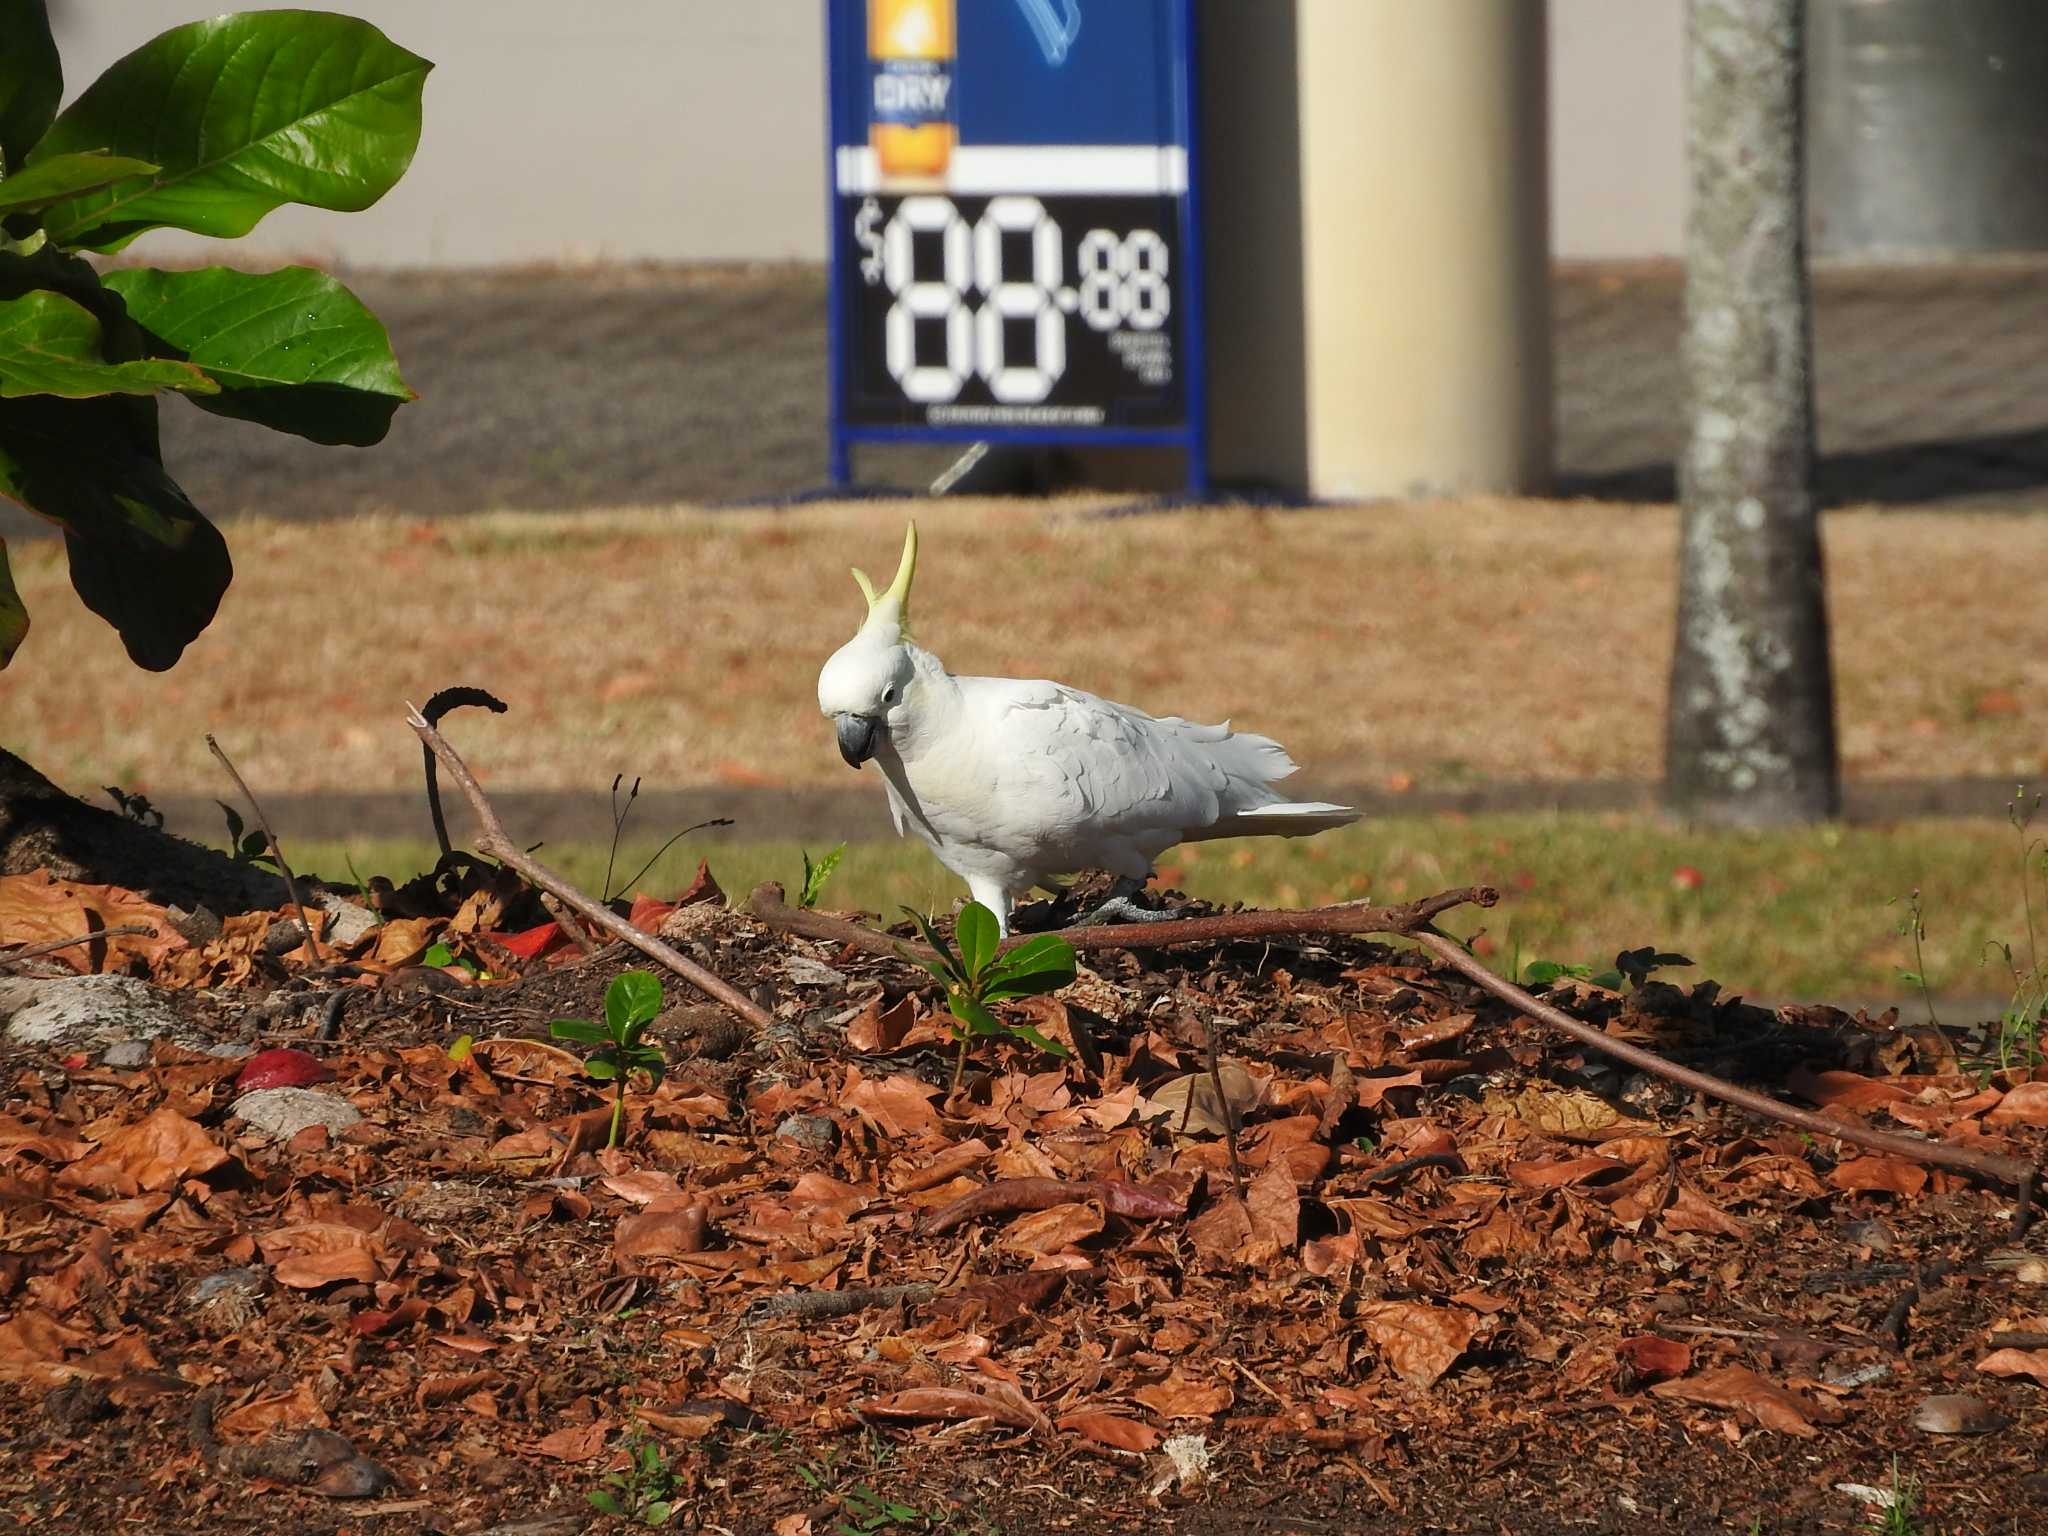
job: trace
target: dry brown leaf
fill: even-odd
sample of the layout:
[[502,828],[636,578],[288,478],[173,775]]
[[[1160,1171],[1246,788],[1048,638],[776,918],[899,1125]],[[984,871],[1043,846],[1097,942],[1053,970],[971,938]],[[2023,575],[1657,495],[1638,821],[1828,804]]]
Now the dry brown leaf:
[[1230,1387],[1216,1382],[1195,1380],[1187,1376],[1179,1366],[1175,1366],[1164,1381],[1140,1388],[1129,1395],[1167,1419],[1203,1419],[1211,1417],[1232,1405],[1234,1397]]
[[1223,1110],[1226,1101],[1240,1123],[1263,1102],[1269,1083],[1250,1074],[1237,1062],[1225,1060],[1220,1063],[1217,1074],[1226,1099],[1218,1100],[1215,1084],[1207,1071],[1186,1074],[1167,1080],[1150,1093],[1139,1098],[1136,1110],[1147,1121],[1164,1117],[1167,1129],[1176,1134],[1212,1136],[1224,1134],[1230,1127]]
[[1432,1306],[1420,1302],[1375,1302],[1360,1308],[1359,1317],[1369,1337],[1394,1371],[1406,1381],[1425,1388],[1433,1384],[1447,1372],[1469,1344],[1477,1328],[1477,1317],[1467,1310]]
[[1423,1081],[1422,1072],[1415,1070],[1404,1074],[1382,1077],[1353,1076],[1352,1086],[1357,1106],[1364,1108],[1377,1108],[1389,1091],[1399,1088],[1420,1087]]
[[1661,1382],[1649,1389],[1655,1396],[1746,1413],[1764,1428],[1804,1438],[1818,1434],[1812,1420],[1829,1416],[1827,1410],[1744,1366],[1726,1366],[1689,1378]]
[[434,941],[444,921],[440,918],[410,917],[387,920],[370,931],[367,958],[380,965],[394,968],[415,962]]
[[1514,1118],[1538,1133],[1563,1139],[1595,1139],[1610,1133],[1617,1125],[1636,1124],[1601,1098],[1583,1089],[1567,1089],[1539,1083],[1530,1085],[1513,1096],[1497,1092],[1487,1094],[1483,1106],[1488,1113]]
[[1155,1449],[1161,1438],[1159,1430],[1140,1421],[1104,1412],[1084,1411],[1062,1415],[1056,1422],[1058,1428],[1120,1451],[1144,1453]]
[[856,1067],[849,1067],[840,1103],[846,1109],[857,1114],[880,1134],[895,1139],[925,1136],[943,1137],[943,1125],[932,1102],[934,1090],[916,1077],[900,1073],[883,1080],[865,1078]]
[[599,1418],[586,1425],[561,1428],[541,1438],[531,1449],[539,1455],[567,1463],[579,1463],[591,1461],[604,1453],[606,1441],[615,1425],[607,1418]]
[[878,993],[846,1027],[846,1038],[851,1049],[864,1054],[886,1053],[899,1049],[916,1018],[915,998],[908,993],[885,1011]]
[[95,1339],[90,1332],[70,1327],[40,1308],[25,1308],[0,1325],[0,1380],[24,1381],[48,1385],[74,1374],[61,1365],[68,1355],[85,1350]]
[[1538,1234],[1504,1202],[1495,1207],[1487,1220],[1466,1232],[1461,1245],[1466,1255],[1473,1259],[1512,1258],[1535,1251],[1539,1245]]
[[1059,1205],[1019,1216],[1004,1228],[998,1240],[998,1247],[1029,1257],[1051,1255],[1100,1233],[1104,1225],[1104,1215],[1100,1207],[1092,1203],[1075,1202]]
[[122,886],[84,884],[55,878],[45,869],[0,877],[0,947],[28,945],[78,937],[117,926],[142,923],[154,929],[153,935],[121,935],[51,952],[46,959],[81,973],[100,971],[145,975],[173,952],[187,948],[189,943],[170,923],[165,908]]
[[1682,1342],[1653,1335],[1638,1335],[1621,1341],[1616,1347],[1616,1354],[1625,1361],[1641,1383],[1650,1384],[1681,1376],[1691,1367],[1692,1349]]
[[940,1420],[953,1421],[985,1418],[1011,1428],[1030,1428],[1043,1420],[1014,1401],[971,1389],[954,1387],[916,1387],[853,1404],[853,1412],[867,1417],[910,1420]]
[[316,1400],[312,1382],[303,1380],[289,1392],[261,1397],[218,1416],[214,1425],[226,1440],[258,1440],[275,1429],[330,1428],[332,1420]]
[[367,1249],[355,1248],[313,1253],[296,1253],[273,1264],[273,1276],[279,1284],[295,1289],[310,1290],[343,1281],[366,1283],[378,1278],[376,1263]]
[[1687,1232],[1743,1238],[1748,1236],[1748,1228],[1742,1221],[1720,1208],[1684,1180],[1678,1180],[1670,1204],[1659,1213],[1660,1224],[1667,1232]]
[[107,1138],[95,1152],[64,1170],[57,1182],[64,1187],[105,1192],[120,1196],[171,1190],[185,1178],[204,1174],[231,1160],[228,1152],[216,1143],[200,1125],[167,1106]]
[[1864,1155],[1839,1163],[1828,1179],[1837,1188],[1850,1191],[1882,1191],[1908,1198],[1916,1197],[1926,1187],[1928,1176],[1924,1167],[1901,1158],[1879,1155]]
[[1526,1188],[1540,1190],[1583,1184],[1601,1175],[1627,1173],[1630,1165],[1612,1158],[1584,1154],[1578,1158],[1522,1161],[1509,1164],[1507,1170],[1511,1179]]
[[2048,1350],[2026,1350],[2011,1347],[1998,1349],[1977,1364],[1976,1369],[1984,1373],[2002,1376],[2028,1376],[2044,1386],[2048,1386]]
[[2048,1081],[2034,1080],[2015,1086],[1985,1115],[1984,1122],[1988,1127],[2001,1128],[2015,1125],[2048,1126]]
[[650,1203],[644,1211],[622,1217],[615,1230],[614,1255],[620,1262],[700,1252],[708,1246],[708,1209],[703,1200],[680,1194]]
[[602,1188],[637,1205],[650,1205],[658,1201],[680,1198],[683,1192],[674,1175],[664,1170],[641,1169],[605,1175],[599,1182]]
[[1898,1083],[1869,1078],[1857,1073],[1833,1070],[1813,1072],[1802,1069],[1794,1069],[1787,1079],[1787,1086],[1817,1105],[1857,1110],[1880,1108],[1911,1099],[1913,1094]]

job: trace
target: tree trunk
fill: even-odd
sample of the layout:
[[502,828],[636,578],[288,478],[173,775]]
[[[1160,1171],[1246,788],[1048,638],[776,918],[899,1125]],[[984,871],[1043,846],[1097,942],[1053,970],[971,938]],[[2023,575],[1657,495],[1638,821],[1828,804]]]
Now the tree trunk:
[[1687,74],[1690,195],[1683,346],[1689,434],[1679,470],[1682,516],[1678,623],[1669,699],[1666,797],[1671,809],[1702,820],[1739,824],[1797,823],[1835,815],[1839,790],[1822,558],[1812,483],[1813,434],[1809,294],[1804,260],[1802,134],[1803,0],[1687,0]]
[[282,879],[272,873],[72,797],[19,757],[0,749],[0,874],[19,874],[42,868],[60,878],[129,887],[160,903],[192,910],[204,905],[218,915],[279,906],[287,897]]

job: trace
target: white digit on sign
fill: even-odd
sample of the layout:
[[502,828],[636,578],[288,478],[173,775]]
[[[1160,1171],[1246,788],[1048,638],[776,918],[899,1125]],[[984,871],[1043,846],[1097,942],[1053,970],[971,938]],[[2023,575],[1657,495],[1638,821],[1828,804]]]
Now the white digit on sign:
[[1077,265],[1080,278],[1079,309],[1086,323],[1099,333],[1115,330],[1121,322],[1122,279],[1119,270],[1121,243],[1111,230],[1094,228],[1084,236],[1077,250]]
[[[885,319],[886,365],[909,400],[940,404],[955,399],[973,369],[974,341],[972,317],[963,299],[970,282],[970,235],[948,198],[925,195],[906,198],[889,221],[883,236],[883,278],[894,299]],[[945,322],[945,364],[920,362],[917,356],[916,320],[936,318]],[[942,248],[942,278],[920,278],[915,271],[914,235],[937,232]]]
[[1171,312],[1171,291],[1168,279],[1169,254],[1165,241],[1151,229],[1140,229],[1132,232],[1124,242],[1120,264],[1125,274],[1121,307],[1130,325],[1139,330],[1155,330],[1165,323]]
[[[978,335],[978,370],[996,400],[1006,403],[1027,403],[1045,400],[1065,368],[1065,321],[1054,297],[1062,283],[1062,247],[1059,227],[1036,197],[1004,196],[993,199],[974,229],[975,281],[986,297],[975,322]],[[1032,274],[1029,282],[1008,278],[1003,269],[1003,237],[1007,232],[1030,236]],[[1033,365],[1012,364],[1006,357],[1005,320],[1030,320],[1033,325]]]

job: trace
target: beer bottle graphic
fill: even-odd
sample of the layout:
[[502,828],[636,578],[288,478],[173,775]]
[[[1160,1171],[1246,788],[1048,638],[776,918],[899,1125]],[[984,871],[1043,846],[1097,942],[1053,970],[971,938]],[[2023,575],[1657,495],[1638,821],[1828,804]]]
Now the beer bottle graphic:
[[869,0],[868,45],[871,87],[870,139],[882,177],[940,178],[947,170],[956,137],[953,91],[956,53],[955,0]]

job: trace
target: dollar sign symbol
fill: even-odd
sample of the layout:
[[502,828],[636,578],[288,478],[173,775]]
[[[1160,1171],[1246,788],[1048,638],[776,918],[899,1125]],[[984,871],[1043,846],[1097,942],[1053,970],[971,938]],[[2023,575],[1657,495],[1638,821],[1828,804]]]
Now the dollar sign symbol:
[[854,219],[854,237],[856,242],[866,253],[861,260],[860,268],[864,281],[871,286],[878,283],[883,276],[882,239],[877,227],[881,218],[881,209],[877,200],[871,196],[864,200]]

